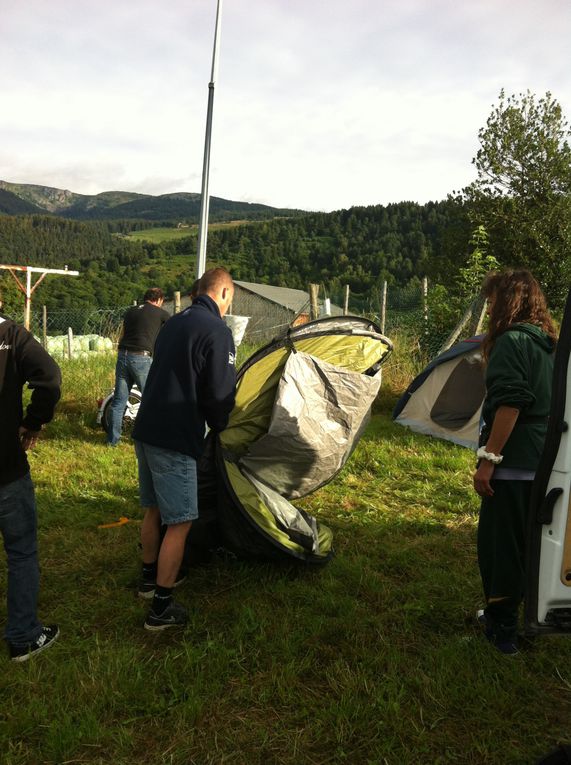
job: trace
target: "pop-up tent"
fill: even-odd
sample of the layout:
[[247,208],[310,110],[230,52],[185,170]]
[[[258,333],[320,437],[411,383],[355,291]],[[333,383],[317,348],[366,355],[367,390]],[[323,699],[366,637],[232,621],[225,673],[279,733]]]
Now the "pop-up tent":
[[477,449],[482,404],[485,396],[485,384],[481,353],[482,335],[464,340],[438,356],[414,379],[397,403],[393,412],[393,420],[418,432],[449,440],[469,448]]
[[337,317],[318,320],[293,328],[255,353],[238,371],[236,403],[226,430],[219,435],[209,434],[206,456],[199,466],[199,520],[194,524],[189,535],[190,555],[203,549],[221,546],[241,556],[274,560],[300,560],[313,563],[324,563],[332,555],[332,531],[290,501],[309,494],[330,481],[344,465],[354,448],[367,421],[371,406],[380,386],[380,368],[392,349],[392,344],[370,320],[354,317]]

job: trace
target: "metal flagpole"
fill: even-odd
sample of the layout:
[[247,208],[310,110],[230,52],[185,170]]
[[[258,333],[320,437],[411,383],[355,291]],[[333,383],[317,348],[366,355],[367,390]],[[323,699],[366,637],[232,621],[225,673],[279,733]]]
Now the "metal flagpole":
[[208,228],[209,206],[209,181],[212,122],[215,82],[218,70],[219,48],[222,0],[217,0],[217,10],[211,76],[209,86],[205,142],[202,179],[201,204],[198,238],[197,269],[197,278],[201,277],[206,267],[206,249]]

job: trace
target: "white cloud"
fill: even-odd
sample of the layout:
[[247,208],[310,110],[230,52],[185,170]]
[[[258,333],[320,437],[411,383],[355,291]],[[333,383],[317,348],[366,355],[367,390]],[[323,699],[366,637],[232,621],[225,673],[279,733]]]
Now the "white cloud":
[[[571,28],[571,7],[566,0],[481,0],[477,3],[458,3],[451,0],[394,0],[381,4],[374,0],[251,0],[247,5],[226,1],[223,9],[220,72],[216,87],[211,192],[215,196],[314,209],[326,209],[412,199],[420,201],[440,198],[470,181],[478,132],[503,86],[509,92],[551,90],[571,117],[571,75],[566,60]],[[62,186],[83,193],[119,189],[157,193],[200,190],[205,117],[215,13],[215,1],[101,0],[33,0],[3,8],[0,30],[0,68],[12,75],[0,81],[0,174],[7,180]]]

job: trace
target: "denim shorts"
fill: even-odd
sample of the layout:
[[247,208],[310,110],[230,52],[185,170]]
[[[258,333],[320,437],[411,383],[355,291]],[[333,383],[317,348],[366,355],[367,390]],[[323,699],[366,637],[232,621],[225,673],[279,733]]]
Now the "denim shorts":
[[138,463],[140,503],[143,508],[158,506],[162,521],[166,526],[195,520],[198,516],[197,479],[196,462],[194,458],[183,453],[154,446],[135,440],[135,447]]

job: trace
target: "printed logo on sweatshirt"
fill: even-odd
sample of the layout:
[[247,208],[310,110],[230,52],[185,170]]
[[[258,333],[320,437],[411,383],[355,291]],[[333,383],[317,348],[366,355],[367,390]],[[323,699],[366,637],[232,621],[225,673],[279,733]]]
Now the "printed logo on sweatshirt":
[[7,344],[3,341],[1,342],[0,343],[0,350],[8,350],[12,348],[12,346],[11,344]]
[[229,354],[229,362],[228,360],[229,365],[234,365],[235,363],[235,354],[231,352]]

